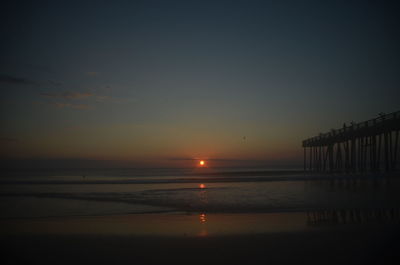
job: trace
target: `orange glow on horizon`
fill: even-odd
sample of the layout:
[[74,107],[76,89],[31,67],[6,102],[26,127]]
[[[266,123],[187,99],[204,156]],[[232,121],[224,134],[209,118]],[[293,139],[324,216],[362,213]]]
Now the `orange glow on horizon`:
[[201,189],[205,189],[206,187],[206,185],[204,184],[200,184],[199,187]]
[[200,160],[199,163],[200,166],[205,166],[205,161],[204,160]]

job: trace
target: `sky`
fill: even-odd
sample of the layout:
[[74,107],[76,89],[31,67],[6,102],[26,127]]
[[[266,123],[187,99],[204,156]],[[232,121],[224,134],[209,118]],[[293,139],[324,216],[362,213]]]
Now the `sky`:
[[392,1],[148,1],[11,1],[2,5],[0,20],[0,87],[1,91],[0,108],[0,159],[5,160],[64,160],[123,161],[127,166],[179,167],[190,166],[196,159],[205,159],[216,166],[238,166],[283,163],[298,163],[302,158],[301,141],[353,121],[358,122],[376,117],[380,113],[399,111],[400,54],[399,7]]

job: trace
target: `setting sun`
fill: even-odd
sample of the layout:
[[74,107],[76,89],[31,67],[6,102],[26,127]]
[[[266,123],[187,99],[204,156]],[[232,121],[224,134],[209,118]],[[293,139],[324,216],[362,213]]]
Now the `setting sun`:
[[205,162],[206,161],[203,160],[199,161],[199,165],[202,166],[206,165],[205,164]]

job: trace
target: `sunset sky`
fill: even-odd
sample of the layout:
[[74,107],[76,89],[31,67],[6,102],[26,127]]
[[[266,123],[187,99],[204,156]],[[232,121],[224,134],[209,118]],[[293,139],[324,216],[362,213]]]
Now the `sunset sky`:
[[302,161],[301,140],[354,121],[358,122],[375,117],[381,112],[388,113],[399,110],[400,53],[399,8],[386,1],[11,1],[2,6],[0,13],[0,84],[1,92],[0,119],[0,156],[4,159],[62,159],[124,161],[133,166],[188,166],[192,159],[203,159],[226,165],[261,164]]

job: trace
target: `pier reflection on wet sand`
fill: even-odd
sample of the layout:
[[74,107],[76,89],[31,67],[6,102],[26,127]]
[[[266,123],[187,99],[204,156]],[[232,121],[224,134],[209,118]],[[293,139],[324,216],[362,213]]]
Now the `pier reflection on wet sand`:
[[312,226],[319,225],[346,224],[359,224],[378,223],[383,224],[387,223],[400,224],[400,208],[379,208],[377,209],[324,209],[313,211],[307,211],[307,224]]

